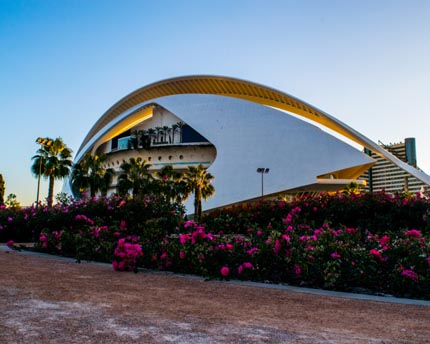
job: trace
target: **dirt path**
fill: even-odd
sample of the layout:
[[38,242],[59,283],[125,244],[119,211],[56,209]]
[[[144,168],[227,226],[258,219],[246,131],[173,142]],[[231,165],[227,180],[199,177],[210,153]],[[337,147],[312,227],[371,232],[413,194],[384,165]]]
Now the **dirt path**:
[[221,282],[206,282],[170,274],[150,273],[116,273],[108,265],[84,263],[79,264],[66,260],[0,250],[0,343],[307,343],[347,343],[430,343],[430,307],[355,300],[229,284]]

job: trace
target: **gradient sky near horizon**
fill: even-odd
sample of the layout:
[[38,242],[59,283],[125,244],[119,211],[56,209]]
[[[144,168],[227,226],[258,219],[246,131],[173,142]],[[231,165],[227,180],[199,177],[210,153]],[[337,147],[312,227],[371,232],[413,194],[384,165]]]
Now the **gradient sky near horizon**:
[[[123,0],[0,0],[0,126],[1,130],[0,171],[6,181],[6,194],[14,193],[23,206],[35,202],[37,181],[30,171],[31,160],[38,148],[36,137],[60,137],[75,153],[91,127],[110,106],[137,88],[170,77],[198,74],[225,75],[264,84],[295,96],[327,112],[371,139],[387,143],[403,141],[407,137],[416,137],[418,164],[426,173],[430,173],[430,114],[428,103],[430,96],[430,1],[424,0],[323,0],[219,0],[215,1],[197,0]],[[47,184],[42,182],[41,199],[47,197]],[[61,191],[62,181],[56,181],[56,192]]]

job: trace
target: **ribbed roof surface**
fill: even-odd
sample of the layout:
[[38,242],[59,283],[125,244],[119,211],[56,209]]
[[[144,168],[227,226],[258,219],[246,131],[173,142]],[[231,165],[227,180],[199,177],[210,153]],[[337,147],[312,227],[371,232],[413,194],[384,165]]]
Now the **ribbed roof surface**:
[[178,77],[164,80],[145,86],[131,93],[112,106],[93,126],[85,138],[77,154],[85,147],[90,140],[106,126],[110,125],[115,118],[134,106],[165,96],[185,94],[208,94],[224,96],[247,100],[260,104],[273,107],[282,110],[304,117],[322,125],[365,147],[392,162],[420,180],[430,185],[430,177],[423,172],[408,165],[357,131],[325,112],[303,101],[288,94],[266,86],[243,80],[221,76],[198,75]]
[[220,76],[211,76],[200,75],[196,76],[187,76],[174,78],[161,81],[145,86],[133,92],[122,99],[112,106],[95,124],[91,129],[82,143],[82,148],[91,138],[91,137],[118,115],[131,108],[141,103],[165,96],[181,94],[210,94],[228,96],[236,98],[248,100],[261,104],[267,105],[301,115],[322,124],[351,138],[336,121],[332,121],[329,116],[316,108],[290,95],[268,87],[247,81],[238,79]]

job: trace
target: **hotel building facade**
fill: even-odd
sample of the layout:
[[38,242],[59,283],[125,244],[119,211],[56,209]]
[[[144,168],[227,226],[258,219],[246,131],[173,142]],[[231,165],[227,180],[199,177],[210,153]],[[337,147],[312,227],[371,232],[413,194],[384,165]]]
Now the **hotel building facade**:
[[[364,190],[368,192],[375,192],[384,191],[392,194],[407,191],[412,193],[416,193],[427,189],[428,185],[383,157],[374,153],[368,149],[364,149],[365,153],[375,160],[375,164],[363,175],[359,179],[365,181]],[[403,142],[386,144],[379,142],[381,147],[412,167],[418,169],[417,165],[416,146],[415,138],[406,138]]]

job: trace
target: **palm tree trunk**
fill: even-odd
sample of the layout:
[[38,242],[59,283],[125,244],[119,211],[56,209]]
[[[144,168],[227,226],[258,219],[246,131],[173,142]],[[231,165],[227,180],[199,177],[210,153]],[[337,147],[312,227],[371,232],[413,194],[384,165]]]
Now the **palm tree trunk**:
[[194,208],[194,220],[197,224],[198,223],[200,222],[201,212],[201,197],[202,199],[201,189],[197,187],[195,191]]
[[54,178],[51,174],[51,176],[49,176],[49,180],[48,195],[47,204],[48,202],[48,207],[52,207],[53,202],[54,186]]

